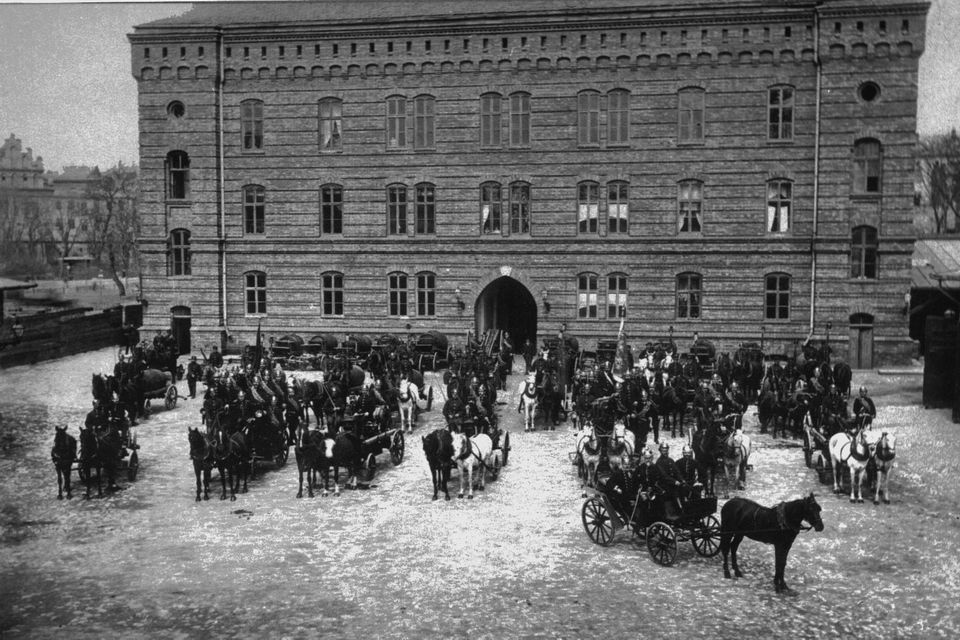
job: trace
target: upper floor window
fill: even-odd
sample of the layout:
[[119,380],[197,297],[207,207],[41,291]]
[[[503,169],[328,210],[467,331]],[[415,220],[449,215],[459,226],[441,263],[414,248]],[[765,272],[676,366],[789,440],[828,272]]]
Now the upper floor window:
[[262,186],[254,185],[247,185],[242,190],[243,196],[244,230],[244,234],[261,234],[265,233],[265,190]]
[[765,320],[789,320],[790,316],[790,276],[785,274],[768,274],[765,278]]
[[768,106],[768,137],[772,140],[793,140],[794,108],[794,87],[772,87],[769,91]]
[[586,319],[598,317],[598,278],[597,274],[585,273],[579,275],[577,288],[578,298],[578,318]]
[[679,119],[678,142],[701,142],[704,137],[704,118],[705,90],[698,88],[686,88],[679,91]]
[[627,183],[623,182],[612,182],[607,184],[608,233],[627,233],[629,229],[629,188]]
[[623,274],[610,274],[607,279],[607,317],[612,319],[617,318],[626,317],[627,305],[627,276]]
[[630,140],[630,93],[622,90],[616,90],[608,93],[607,125],[608,135],[608,144],[612,146],[627,145]]
[[600,139],[599,133],[600,127],[600,94],[591,90],[578,94],[578,143],[582,146],[598,146]]
[[502,234],[502,191],[500,183],[482,183],[480,190],[481,233],[485,235],[490,234]]
[[417,316],[424,317],[432,317],[436,315],[435,306],[435,274],[430,272],[417,273],[416,280],[416,294]]
[[435,144],[435,98],[431,96],[420,96],[414,99],[414,119],[413,123],[414,143],[414,147],[418,149],[433,148]]
[[772,180],[767,182],[767,213],[766,230],[770,233],[786,232],[790,229],[792,206],[792,182],[785,180]]
[[263,149],[263,102],[258,100],[248,100],[241,103],[241,124],[242,148],[246,151]]
[[599,226],[599,184],[591,182],[583,182],[578,185],[578,231],[581,233],[597,233]]
[[168,274],[171,276],[191,276],[190,231],[183,229],[175,229],[171,231],[169,239],[169,255]]
[[387,149],[398,149],[407,147],[406,138],[406,98],[399,96],[395,96],[387,99],[386,131],[387,137]]
[[498,148],[502,147],[502,95],[495,93],[488,93],[481,96],[480,101],[480,141],[481,147]]
[[246,315],[259,315],[266,314],[267,310],[267,288],[266,273],[255,271],[244,273],[245,283],[245,305]]
[[510,147],[528,147],[530,144],[530,124],[531,114],[530,95],[525,93],[516,93],[509,96],[509,125]]
[[338,272],[328,272],[321,275],[322,316],[344,316],[344,303],[343,274]]
[[676,318],[681,319],[699,319],[701,316],[702,292],[702,284],[701,275],[694,273],[682,273],[677,276]]
[[531,214],[531,195],[530,184],[517,182],[510,185],[509,215],[510,215],[510,233],[517,234],[526,234],[530,232]]
[[432,184],[423,183],[415,186],[415,233],[419,235],[422,234],[436,234],[436,221],[435,188]]
[[321,151],[342,151],[342,101],[336,98],[325,98],[319,101],[319,142]]
[[680,233],[702,233],[701,221],[702,215],[702,183],[694,180],[679,182],[678,189],[678,227]]
[[169,199],[187,199],[189,196],[189,169],[190,165],[189,158],[186,152],[182,151],[172,151],[167,154],[166,161],[166,197]]
[[388,235],[407,235],[407,188],[403,185],[392,185],[387,188],[387,201]]
[[408,289],[407,274],[398,272],[389,274],[388,278],[389,300],[389,315],[396,317],[408,316]]
[[876,279],[878,275],[878,237],[876,228],[869,226],[860,226],[853,229],[851,245],[851,278],[864,279]]
[[854,148],[854,157],[853,176],[854,180],[853,189],[854,193],[863,194],[879,194],[881,189],[882,148],[879,141],[871,139],[863,139],[856,142]]
[[321,226],[321,235],[343,234],[343,190],[341,186],[337,185],[324,185],[320,190]]

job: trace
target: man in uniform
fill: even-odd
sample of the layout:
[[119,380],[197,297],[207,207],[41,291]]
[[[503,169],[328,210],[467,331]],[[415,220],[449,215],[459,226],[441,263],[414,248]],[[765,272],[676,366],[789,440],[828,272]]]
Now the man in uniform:
[[326,394],[326,398],[322,407],[322,411],[324,418],[326,428],[329,435],[334,436],[339,432],[340,421],[344,415],[346,404],[337,386],[333,386]]
[[662,442],[659,447],[660,455],[656,462],[656,467],[661,477],[661,486],[664,491],[664,495],[667,500],[667,505],[668,509],[674,506],[678,509],[675,515],[679,516],[682,512],[682,508],[680,500],[681,491],[681,487],[684,483],[684,479],[676,463],[669,455],[669,446],[666,442]]
[[643,499],[650,500],[657,494],[662,493],[662,487],[663,481],[660,473],[653,460],[653,452],[648,449],[644,449],[641,458],[641,462],[634,471],[633,476],[637,492],[638,500]]
[[189,393],[189,397],[193,400],[196,396],[196,390],[197,382],[202,376],[202,368],[198,362],[196,356],[191,356],[186,372],[186,378],[188,383]]
[[853,414],[856,419],[857,429],[859,431],[870,426],[873,420],[876,416],[876,408],[873,400],[869,397],[866,387],[862,386],[859,389],[859,396],[854,400],[853,407]]
[[534,357],[537,355],[537,349],[531,340],[527,339],[522,348],[522,353],[525,363],[525,374],[529,374]]
[[694,458],[692,448],[688,445],[684,445],[682,452],[682,457],[676,464],[685,484],[690,488],[695,497],[699,497],[703,489],[702,480],[702,471],[700,465]]
[[734,424],[734,429],[742,429],[742,416],[746,409],[746,400],[744,395],[740,390],[739,385],[736,381],[732,381],[723,398],[723,416],[735,415]]
[[213,345],[211,353],[208,357],[200,348],[201,353],[207,361],[209,365],[215,369],[218,369],[223,366],[223,358],[216,345]]
[[451,390],[450,395],[444,405],[442,412],[444,417],[451,432],[460,432],[462,426],[465,413],[465,406],[459,394],[459,390],[455,387]]
[[583,388],[578,395],[574,408],[574,417],[575,427],[582,427],[586,418],[591,415],[594,403],[596,399],[593,393],[591,384],[588,382],[584,384]]

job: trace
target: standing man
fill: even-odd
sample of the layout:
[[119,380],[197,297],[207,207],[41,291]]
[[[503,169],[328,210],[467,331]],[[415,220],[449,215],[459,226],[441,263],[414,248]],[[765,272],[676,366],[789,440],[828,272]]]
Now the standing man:
[[189,397],[193,400],[196,396],[196,390],[197,382],[202,376],[202,368],[198,362],[196,356],[191,356],[186,372],[186,378],[188,383],[189,393]]
[[503,358],[507,366],[506,374],[508,375],[512,374],[512,372],[514,361],[514,353],[515,345],[508,331],[503,332],[500,349],[503,351]]
[[858,431],[870,426],[873,420],[876,416],[876,410],[874,402],[869,396],[865,386],[859,387],[859,396],[854,400],[853,407],[853,413],[856,419]]
[[201,353],[205,358],[210,366],[216,369],[218,369],[223,366],[223,358],[216,345],[213,345],[211,353],[208,357],[200,348]]
[[537,353],[537,348],[528,338],[524,344],[522,349],[522,353],[525,363],[525,375],[530,373],[532,362]]

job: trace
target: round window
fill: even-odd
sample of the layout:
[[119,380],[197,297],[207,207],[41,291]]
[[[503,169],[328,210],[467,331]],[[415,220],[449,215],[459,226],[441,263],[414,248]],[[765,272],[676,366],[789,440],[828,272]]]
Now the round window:
[[858,90],[859,97],[866,102],[872,102],[879,98],[880,94],[880,87],[876,84],[872,82],[866,82],[861,84]]
[[168,115],[172,117],[177,119],[182,118],[185,114],[185,109],[184,104],[178,101],[174,101],[168,105],[167,110]]

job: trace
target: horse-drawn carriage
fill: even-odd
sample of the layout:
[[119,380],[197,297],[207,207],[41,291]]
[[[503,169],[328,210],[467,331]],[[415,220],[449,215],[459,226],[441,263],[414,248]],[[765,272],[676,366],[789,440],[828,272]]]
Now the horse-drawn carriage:
[[287,369],[294,369],[299,368],[300,360],[304,352],[304,342],[303,338],[295,334],[286,334],[272,343],[271,349],[272,359]]
[[709,341],[702,339],[697,339],[690,349],[690,356],[698,363],[701,375],[708,378],[712,376],[716,369],[716,362],[717,354],[715,346]]
[[341,341],[336,350],[341,356],[345,356],[349,358],[351,362],[355,363],[362,367],[366,366],[367,360],[372,350],[373,342],[369,336],[355,336],[349,335],[345,340]]
[[679,509],[661,496],[638,496],[636,500],[623,500],[611,494],[606,482],[600,482],[597,493],[584,502],[581,512],[583,526],[591,541],[602,546],[611,545],[618,530],[622,528],[630,528],[633,544],[638,547],[645,546],[653,560],[663,566],[670,566],[676,559],[679,543],[690,541],[698,554],[704,557],[714,557],[720,550],[720,525],[715,515],[717,511],[717,497],[691,498],[682,502]]
[[180,397],[172,375],[169,371],[163,371],[156,369],[146,369],[142,374],[143,397],[145,402],[144,413],[148,411],[150,407],[150,400],[156,400],[163,399],[165,409],[170,410],[176,407],[177,401]]
[[351,431],[359,438],[359,456],[361,465],[359,476],[362,481],[369,482],[374,478],[378,468],[377,457],[385,450],[389,451],[392,464],[397,467],[403,461],[405,450],[405,442],[402,428],[393,426],[393,420],[390,410],[385,406],[380,406],[370,416],[350,415],[345,415],[340,425],[342,430]]
[[447,367],[451,359],[451,349],[446,335],[438,331],[429,331],[420,335],[413,347],[414,352],[413,359],[416,368],[422,371],[435,371]]
[[596,360],[598,364],[606,363],[612,368],[616,356],[617,346],[617,340],[602,340],[597,342],[596,355]]
[[248,420],[251,449],[251,471],[254,464],[259,461],[273,461],[279,469],[286,464],[289,454],[289,445],[288,434],[275,417],[271,415],[270,410],[266,408],[256,409],[253,417]]

